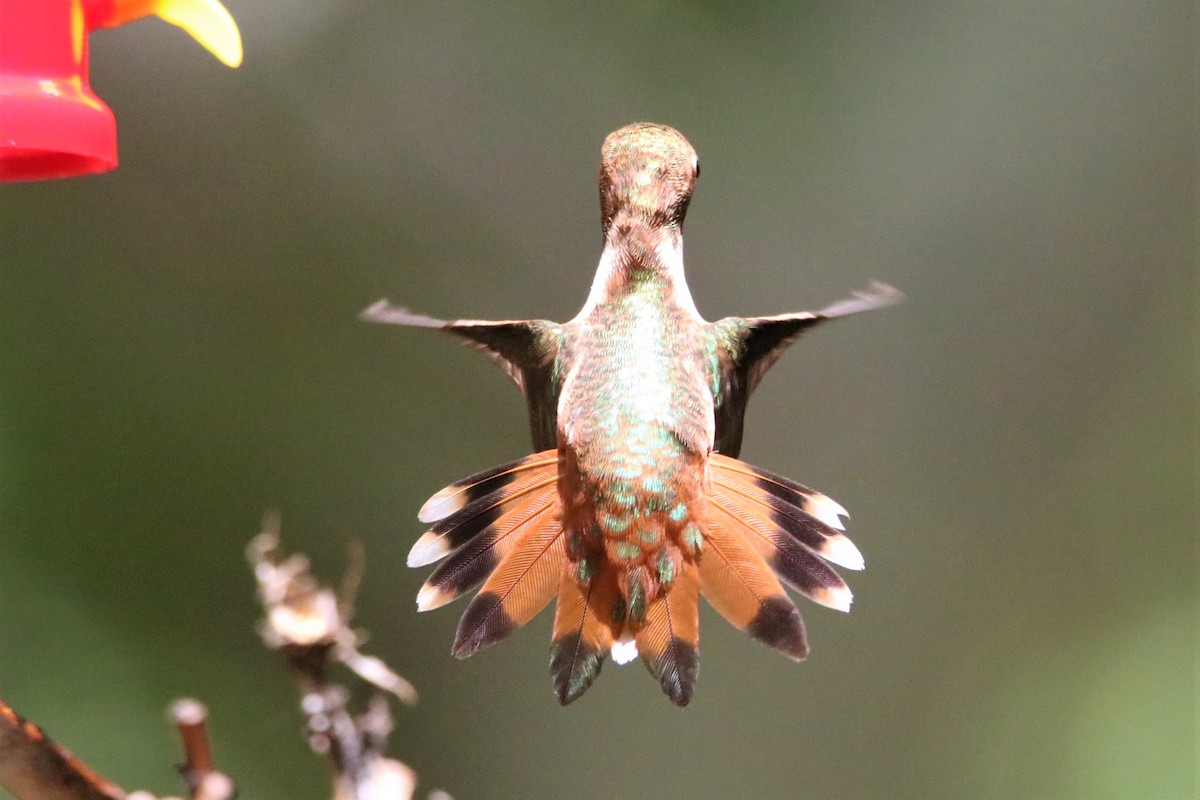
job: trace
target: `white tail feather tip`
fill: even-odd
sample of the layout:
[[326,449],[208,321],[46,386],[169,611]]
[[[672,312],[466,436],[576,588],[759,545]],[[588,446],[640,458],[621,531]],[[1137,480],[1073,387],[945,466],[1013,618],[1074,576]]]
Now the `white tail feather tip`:
[[861,553],[849,538],[842,535],[827,538],[821,556],[830,562],[851,570],[861,570],[865,568],[865,562]]
[[436,588],[427,584],[422,586],[417,595],[417,607],[419,612],[427,611],[440,606],[443,603],[437,603],[439,592]]
[[407,557],[407,566],[412,568],[425,566],[437,562],[449,554],[450,549],[443,538],[439,536],[431,536],[427,533],[414,544]]
[[430,523],[439,521],[460,510],[463,506],[464,494],[462,489],[456,487],[440,491],[429,498],[418,511],[418,520],[424,523]]
[[840,517],[850,517],[845,508],[829,497],[821,494],[815,494],[805,499],[804,511],[829,526],[841,531],[846,530]]
[[813,593],[811,599],[823,606],[844,612],[850,612],[853,599],[851,591],[845,587],[838,588],[825,588]]

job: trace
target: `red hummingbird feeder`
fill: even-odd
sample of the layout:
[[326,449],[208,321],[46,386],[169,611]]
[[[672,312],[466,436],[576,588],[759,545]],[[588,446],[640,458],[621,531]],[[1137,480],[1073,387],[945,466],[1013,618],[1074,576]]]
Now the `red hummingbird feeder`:
[[0,0],[0,181],[30,181],[85,175],[111,170],[118,164],[116,121],[108,106],[92,91],[88,79],[87,34],[98,28],[114,27],[152,14],[183,28],[231,68],[239,65],[243,54],[237,25],[219,0]]

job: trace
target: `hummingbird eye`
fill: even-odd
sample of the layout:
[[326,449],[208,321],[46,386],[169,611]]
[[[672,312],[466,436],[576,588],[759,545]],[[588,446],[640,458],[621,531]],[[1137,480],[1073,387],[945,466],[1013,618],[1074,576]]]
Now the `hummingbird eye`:
[[694,173],[695,178],[699,178],[701,170],[700,163],[698,157],[695,157],[693,161]]

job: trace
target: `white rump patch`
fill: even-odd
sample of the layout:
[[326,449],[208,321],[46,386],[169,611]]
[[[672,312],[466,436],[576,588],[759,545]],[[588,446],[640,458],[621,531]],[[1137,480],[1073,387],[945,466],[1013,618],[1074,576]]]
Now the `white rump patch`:
[[638,658],[638,648],[635,640],[623,637],[619,640],[613,643],[611,650],[611,655],[615,663],[622,665],[632,662]]

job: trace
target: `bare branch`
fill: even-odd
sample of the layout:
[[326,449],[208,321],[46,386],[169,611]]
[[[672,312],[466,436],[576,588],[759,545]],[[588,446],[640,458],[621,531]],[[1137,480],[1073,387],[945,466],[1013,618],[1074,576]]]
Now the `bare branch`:
[[[292,667],[310,686],[326,685],[328,668],[331,662],[341,662],[370,684],[408,704],[416,703],[417,693],[411,683],[391,670],[378,658],[364,655],[358,649],[362,639],[350,626],[350,618],[342,612],[353,608],[353,598],[339,598],[333,590],[318,583],[310,574],[308,558],[297,553],[283,558],[279,551],[278,519],[269,516],[264,524],[264,530],[251,541],[247,553],[259,586],[259,596],[267,615],[259,630],[267,646],[282,651]],[[364,561],[360,544],[358,555],[351,549],[351,565],[344,586],[352,593],[356,592],[361,578]]]
[[344,573],[338,594],[339,600],[339,610],[344,620],[350,620],[354,615],[355,604],[365,571],[365,547],[359,539],[351,539],[347,544],[347,567]]
[[37,725],[24,719],[4,703],[0,701],[0,785],[18,800],[125,800],[126,796],[121,789],[102,778],[72,755],[68,750],[47,737]]
[[[141,791],[127,795],[123,790],[99,776],[63,747],[47,737],[37,725],[24,719],[4,703],[0,701],[0,785],[18,800],[157,800],[153,794]],[[232,800],[236,793],[231,779],[215,769],[205,725],[206,709],[196,700],[180,700],[172,705],[170,715],[180,734],[187,764],[180,768],[189,791],[189,800]]]
[[184,749],[185,763],[179,768],[190,793],[190,800],[232,800],[236,794],[233,782],[228,776],[216,770],[205,724],[208,711],[202,703],[186,697],[171,705],[170,716],[177,729]]
[[385,694],[376,693],[365,712],[356,717],[349,710],[350,691],[328,679],[331,664],[340,663],[368,684],[409,704],[416,701],[416,689],[377,657],[365,655],[358,648],[366,638],[349,627],[365,564],[361,543],[351,544],[348,566],[340,594],[320,584],[310,575],[308,559],[298,553],[284,557],[280,551],[279,518],[267,517],[263,531],[251,541],[247,553],[258,583],[259,596],[267,616],[259,628],[266,645],[284,654],[301,690],[301,707],[306,717],[310,749],[327,759],[331,769],[334,800],[411,800],[417,780],[411,768],[384,755],[394,723]]

